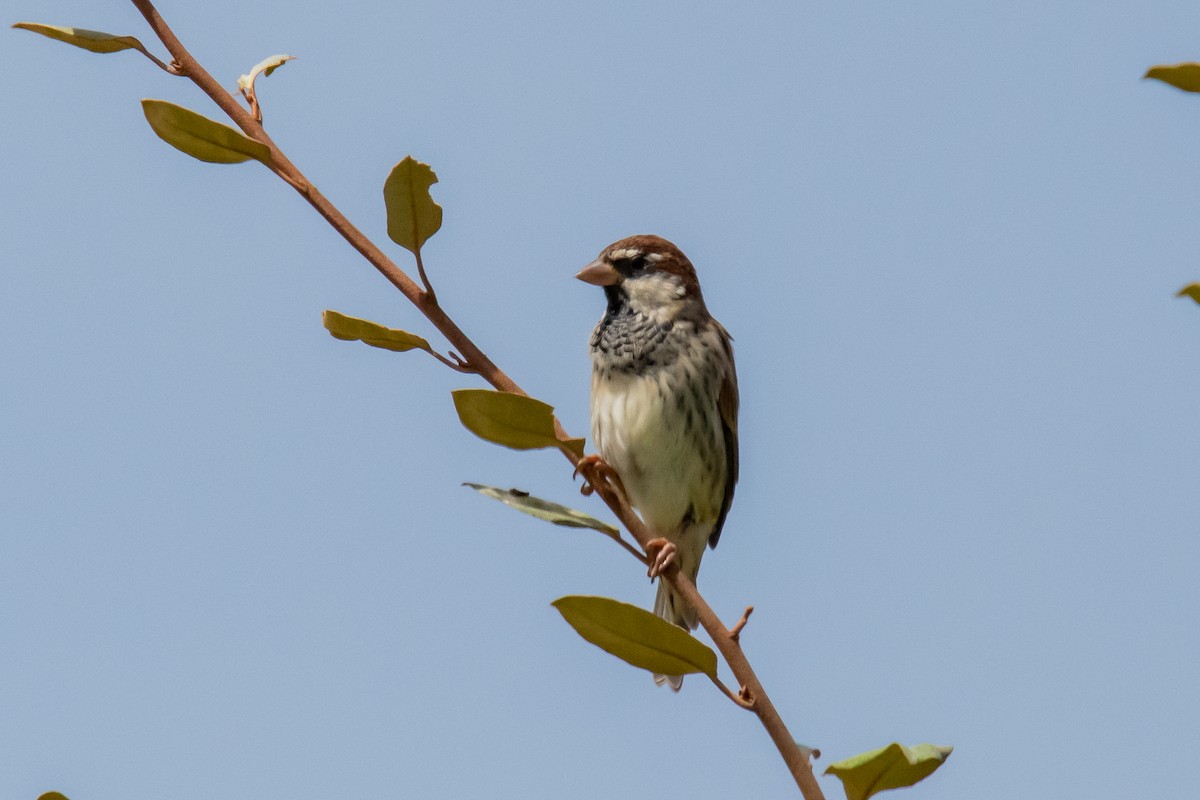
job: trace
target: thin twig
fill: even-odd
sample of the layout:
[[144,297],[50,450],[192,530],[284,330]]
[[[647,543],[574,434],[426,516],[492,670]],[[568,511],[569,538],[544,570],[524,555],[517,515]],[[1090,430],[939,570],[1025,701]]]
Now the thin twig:
[[740,642],[740,634],[748,622],[750,616],[754,610],[754,606],[747,606],[741,618],[730,630],[730,637],[736,642]]
[[[245,134],[269,148],[269,169],[298,191],[339,234],[422,312],[482,378],[498,390],[525,395],[520,386],[494,364],[439,306],[419,262],[417,267],[425,288],[418,285],[320,193],[273,141],[258,121],[198,63],[167,25],[150,0],[131,0],[172,56],[172,74],[184,74],[209,96]],[[766,693],[738,643],[697,590],[693,582],[673,567],[662,576],[697,614],[699,620],[741,684],[743,699],[747,698],[798,785],[805,800],[825,800],[804,750],[799,748]],[[652,538],[623,495],[606,486],[598,493],[643,549]],[[571,439],[556,418],[556,435],[563,441]],[[578,466],[579,458],[564,446],[561,450],[572,464]],[[645,557],[629,546],[628,550],[645,564]]]

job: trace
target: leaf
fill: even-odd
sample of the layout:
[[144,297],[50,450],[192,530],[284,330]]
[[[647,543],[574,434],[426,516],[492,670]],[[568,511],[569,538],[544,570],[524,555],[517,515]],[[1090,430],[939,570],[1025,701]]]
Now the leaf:
[[470,487],[484,495],[499,501],[514,509],[557,525],[578,528],[590,528],[612,536],[620,535],[617,528],[577,510],[546,500],[532,496],[525,492],[515,489],[505,490],[489,486],[467,482],[462,485]]
[[420,336],[401,330],[389,328],[367,320],[347,316],[331,310],[325,310],[322,315],[322,323],[334,338],[350,341],[360,341],[374,347],[400,352],[416,349],[432,352],[429,343]]
[[66,26],[54,26],[35,23],[20,22],[13,25],[12,28],[28,30],[58,41],[64,42],[95,53],[111,53],[129,49],[134,49],[145,52],[145,47],[133,36],[118,36],[102,32]]
[[424,243],[441,228],[442,220],[442,208],[432,200],[428,188],[437,181],[436,175],[428,165],[407,156],[392,169],[385,181],[384,196],[387,215],[387,229],[389,238],[416,255]]
[[1154,66],[1145,73],[1142,79],[1155,79],[1187,92],[1200,92],[1200,63],[1192,62],[1184,62],[1179,64]]
[[717,660],[715,652],[684,630],[639,607],[602,597],[586,596],[565,596],[551,603],[584,639],[632,665],[658,674],[679,675],[702,673],[716,681]]
[[266,145],[249,138],[237,130],[209,119],[193,111],[163,100],[143,99],[142,104],[146,119],[159,137],[177,149],[199,160],[211,163],[239,163],[254,159],[266,164],[270,162],[270,152]]
[[1184,287],[1177,292],[1176,297],[1189,297],[1194,300],[1197,304],[1200,304],[1200,283],[1193,283]]
[[256,79],[260,75],[269,76],[286,62],[296,58],[289,55],[279,54],[268,57],[257,64],[251,69],[250,73],[240,76],[238,80],[238,87],[244,91],[253,92]]
[[69,800],[65,796],[58,792],[53,791],[42,794],[37,800]]
[[463,389],[452,392],[456,410],[463,425],[469,430],[485,440],[514,449],[565,448],[581,457],[583,450],[583,439],[559,440],[555,433],[553,407],[541,401],[522,395],[484,389]]
[[938,769],[952,751],[953,747],[924,744],[908,747],[893,743],[883,748],[858,755],[830,765],[825,772],[841,779],[848,800],[864,800],[882,791],[910,786],[920,781]]

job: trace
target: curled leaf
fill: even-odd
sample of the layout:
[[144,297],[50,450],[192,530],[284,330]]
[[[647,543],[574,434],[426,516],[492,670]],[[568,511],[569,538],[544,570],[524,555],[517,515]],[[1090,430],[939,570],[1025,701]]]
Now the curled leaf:
[[1200,92],[1200,63],[1190,62],[1185,62],[1172,65],[1160,65],[1150,68],[1142,78],[1146,79],[1155,79],[1187,92]]
[[485,496],[495,499],[514,509],[557,525],[578,528],[590,528],[612,536],[620,535],[617,528],[582,512],[557,503],[532,496],[525,492],[515,489],[504,490],[494,487],[467,482],[464,485],[474,489]]
[[641,608],[608,598],[591,596],[565,596],[551,603],[584,639],[632,665],[658,674],[681,675],[700,673],[717,680],[717,658],[715,652],[684,630]]
[[135,49],[145,53],[145,48],[136,37],[114,35],[103,32],[66,26],[56,26],[33,23],[22,22],[13,24],[13,28],[28,30],[53,39],[96,53],[111,53],[129,49]]
[[199,160],[211,163],[239,163],[254,159],[266,164],[270,162],[270,152],[266,145],[249,138],[237,130],[216,122],[188,109],[162,100],[144,99],[142,103],[146,119],[159,137],[177,149]]
[[1182,288],[1177,292],[1176,297],[1189,297],[1194,300],[1197,304],[1200,304],[1200,283],[1192,283]]
[[578,455],[582,455],[583,439],[560,440],[556,436],[552,406],[530,397],[504,392],[482,389],[463,389],[452,392],[455,407],[461,422],[469,430],[487,441],[520,450],[547,448],[565,448]]
[[401,330],[389,328],[367,320],[347,316],[331,310],[325,310],[322,315],[322,323],[334,338],[350,341],[360,341],[374,347],[400,352],[416,349],[432,352],[429,343],[420,336]]
[[830,765],[825,772],[841,779],[848,800],[864,800],[882,791],[910,786],[922,780],[940,767],[952,752],[953,747],[928,744],[909,746],[892,743],[885,747],[858,755]]
[[245,92],[253,92],[256,79],[260,75],[269,76],[277,69],[289,60],[294,60],[294,56],[279,54],[268,57],[254,66],[249,73],[238,77],[238,87]]
[[805,758],[818,759],[821,757],[821,751],[817,748],[812,747],[798,742],[794,742],[796,746],[801,752]]
[[418,253],[423,243],[440,229],[442,222],[442,208],[432,200],[429,189],[438,180],[430,166],[407,156],[392,169],[385,181],[384,194],[387,217],[387,231],[391,239],[414,254]]

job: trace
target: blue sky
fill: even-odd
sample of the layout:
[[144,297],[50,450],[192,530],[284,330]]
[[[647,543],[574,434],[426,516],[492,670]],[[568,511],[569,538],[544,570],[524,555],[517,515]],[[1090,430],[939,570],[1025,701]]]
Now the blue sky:
[[[1172,293],[1200,276],[1200,99],[1139,79],[1148,65],[1200,58],[1200,8],[1186,3],[837,3],[177,3],[159,8],[199,59],[229,87],[260,58],[282,52],[300,57],[259,84],[268,130],[312,181],[407,268],[406,254],[386,241],[381,189],[388,169],[408,153],[434,166],[446,223],[424,252],[442,303],[487,352],[579,436],[587,429],[587,335],[603,307],[600,293],[571,277],[607,243],[633,233],[661,233],[696,263],[710,308],[734,334],[742,392],[742,480],[720,547],[706,557],[699,586],[727,620],[756,605],[743,645],[795,735],[833,760],[894,741],[955,744],[948,766],[909,794],[921,798],[1189,796],[1197,745],[1200,486],[1200,308]],[[600,536],[540,525],[460,487],[462,480],[517,487],[606,516],[598,502],[579,498],[561,457],[489,447],[459,427],[448,391],[478,384],[414,353],[393,354],[331,339],[319,325],[325,307],[436,337],[432,329],[289,189],[258,165],[202,165],[160,143],[144,122],[138,100],[156,96],[217,116],[205,96],[133,53],[96,56],[18,30],[0,47],[2,237],[0,371],[0,797],[29,799],[54,788],[77,800],[366,797],[786,797],[795,789],[758,723],[696,679],[677,697],[576,637],[548,604],[563,594],[602,594],[649,606],[653,593],[637,563]],[[13,0],[6,17],[151,37],[130,3]]]

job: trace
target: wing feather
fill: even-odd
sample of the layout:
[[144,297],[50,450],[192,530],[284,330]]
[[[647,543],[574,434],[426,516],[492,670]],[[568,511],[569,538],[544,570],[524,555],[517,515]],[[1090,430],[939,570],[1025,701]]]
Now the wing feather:
[[718,330],[724,353],[725,368],[718,398],[718,407],[721,418],[724,443],[726,468],[726,480],[722,502],[716,523],[708,538],[709,548],[715,548],[718,542],[731,505],[738,476],[739,464],[737,425],[739,405],[739,396],[732,347],[732,338],[724,327],[714,321]]

